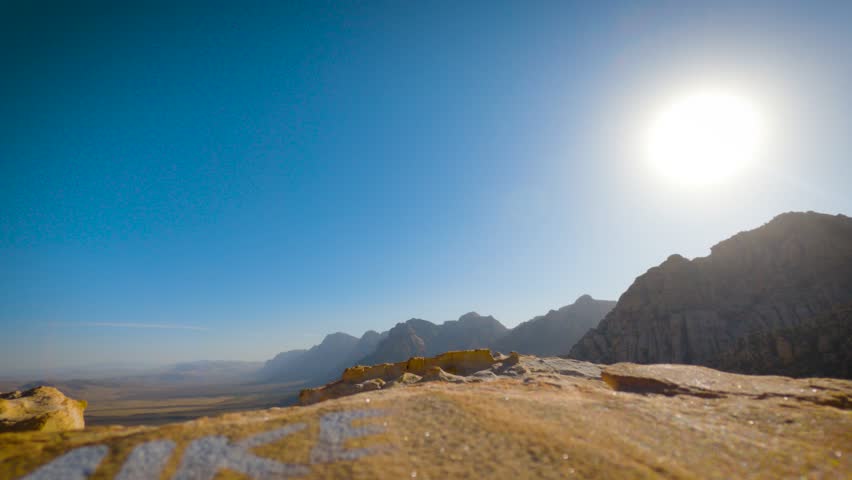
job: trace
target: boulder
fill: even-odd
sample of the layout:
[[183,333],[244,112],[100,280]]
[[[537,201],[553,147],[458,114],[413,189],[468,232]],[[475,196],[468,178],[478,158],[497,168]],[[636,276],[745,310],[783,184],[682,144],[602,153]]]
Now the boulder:
[[47,386],[39,386],[23,392],[17,391],[0,394],[0,432],[39,431],[52,432],[83,429],[85,425],[83,412],[87,405],[85,401],[75,400],[67,397],[55,388]]

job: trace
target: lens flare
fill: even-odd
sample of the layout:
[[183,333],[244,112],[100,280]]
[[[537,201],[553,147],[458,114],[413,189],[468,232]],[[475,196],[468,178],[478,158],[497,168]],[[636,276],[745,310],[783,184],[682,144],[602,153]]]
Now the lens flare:
[[674,100],[653,119],[647,137],[647,156],[650,162],[661,175],[676,183],[687,185],[708,185],[720,183],[736,175],[754,163],[760,152],[763,143],[764,129],[763,120],[757,109],[747,98],[722,91],[709,90],[683,96]]

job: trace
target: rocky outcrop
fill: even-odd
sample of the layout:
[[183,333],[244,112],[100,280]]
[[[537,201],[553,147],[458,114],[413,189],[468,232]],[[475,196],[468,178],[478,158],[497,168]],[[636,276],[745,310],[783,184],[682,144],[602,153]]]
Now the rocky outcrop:
[[[811,334],[800,337],[784,333],[808,330],[818,317],[829,314],[838,306],[852,304],[852,219],[842,215],[833,216],[809,212],[782,214],[760,228],[738,234],[714,246],[709,256],[690,260],[674,255],[636,279],[597,328],[587,333],[571,350],[570,357],[601,363],[629,362],[646,363],[675,363],[723,366],[737,370],[745,369],[756,373],[801,372],[789,366],[800,361],[810,364],[802,373],[822,376],[847,375],[850,370],[843,340],[839,342],[820,340],[819,327]],[[834,316],[838,332],[847,332],[846,321]],[[819,361],[808,360],[812,354],[815,347]],[[752,363],[743,360],[760,356],[760,361]]]
[[55,388],[47,386],[40,386],[22,392],[18,391],[0,394],[0,433],[7,432],[36,431],[53,432],[82,429],[85,425],[83,412],[87,405],[85,401],[74,400],[67,397]]
[[[376,388],[357,395],[333,399],[315,405],[244,412],[157,427],[93,427],[81,432],[0,434],[0,478],[34,479],[55,478],[295,478],[474,478],[487,477],[618,479],[847,478],[852,470],[850,447],[852,381],[737,375],[694,366],[621,364],[604,367],[595,364],[567,359],[512,355],[493,359],[490,369],[454,374],[424,358],[417,362],[429,381],[406,371],[394,388]],[[454,361],[473,360],[472,370],[488,360],[484,353],[457,353]],[[364,379],[372,369],[350,371],[353,378]],[[382,376],[368,380],[381,385]]]
[[597,300],[588,295],[583,295],[572,304],[556,310],[551,310],[545,315],[536,317],[515,327],[504,336],[492,344],[492,350],[503,352],[516,351],[521,353],[542,356],[555,356],[567,354],[571,348],[586,332],[595,327],[614,306],[617,302],[611,301]]
[[414,357],[404,362],[379,364],[370,366],[356,366],[345,370],[340,380],[321,387],[302,390],[300,394],[300,404],[307,405],[364,392],[433,381],[456,383],[479,382],[496,379],[500,376],[510,377],[546,375],[559,375],[586,378],[600,378],[601,372],[599,366],[591,363],[559,358],[541,358],[523,355],[513,352],[509,355],[495,356],[487,349],[472,350],[447,352],[431,358]]
[[704,398],[746,397],[758,400],[777,398],[830,406],[846,410],[852,409],[852,391],[849,390],[850,382],[841,380],[816,378],[808,379],[796,379],[778,376],[756,376],[732,374],[704,367],[664,364],[643,365],[627,363],[618,363],[604,368],[601,375],[603,380],[615,390],[639,393],[655,393],[672,396],[677,395],[689,395]]
[[461,351],[450,351],[431,358],[413,357],[404,362],[379,364],[370,366],[359,365],[345,369],[340,380],[325,386],[301,390],[299,398],[300,404],[305,405],[362,392],[381,389],[386,385],[410,384],[421,381],[458,379],[457,375],[469,374],[491,368],[498,361],[488,349]]

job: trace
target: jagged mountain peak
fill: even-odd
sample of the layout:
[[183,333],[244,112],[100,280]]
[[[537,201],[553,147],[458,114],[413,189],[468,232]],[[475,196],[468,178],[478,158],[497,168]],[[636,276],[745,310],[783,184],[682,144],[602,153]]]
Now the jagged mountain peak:
[[550,309],[545,315],[538,316],[517,326],[495,342],[492,346],[494,350],[505,352],[511,351],[539,355],[563,355],[568,353],[575,342],[581,338],[588,330],[595,327],[598,323],[616,303],[612,301],[596,300],[587,294],[583,294],[572,304],[564,306],[557,310]]
[[586,304],[594,302],[595,300],[591,295],[587,294],[583,294],[575,300],[574,304]]
[[460,316],[458,320],[461,321],[469,320],[473,319],[482,318],[484,317],[478,313],[474,311],[471,311]]

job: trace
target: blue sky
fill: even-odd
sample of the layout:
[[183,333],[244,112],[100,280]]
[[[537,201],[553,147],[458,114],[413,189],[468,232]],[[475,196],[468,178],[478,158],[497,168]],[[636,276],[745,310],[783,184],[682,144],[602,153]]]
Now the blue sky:
[[[316,344],[326,332],[382,330],[414,316],[442,322],[474,309],[513,325],[586,294],[616,300],[635,277],[675,252],[691,257],[707,255],[712,244],[791,209],[852,214],[852,120],[852,9],[848,2],[512,2],[393,2],[286,2],[185,5],[50,2],[4,8],[0,33],[0,267],[0,373],[75,365],[215,359],[267,359],[279,351]],[[637,138],[651,112],[673,92],[699,84],[724,84],[757,101],[771,122],[762,158],[751,169],[723,184],[698,188],[662,181],[641,159]]]

